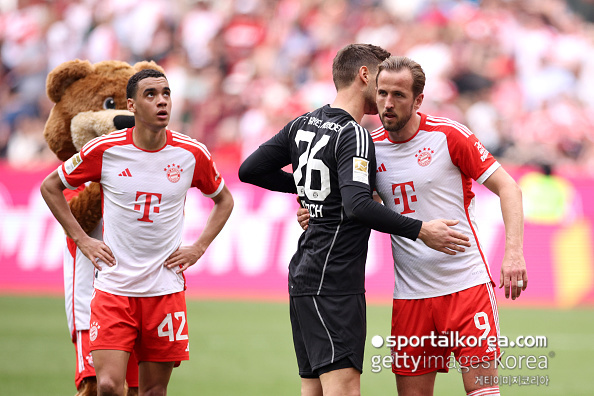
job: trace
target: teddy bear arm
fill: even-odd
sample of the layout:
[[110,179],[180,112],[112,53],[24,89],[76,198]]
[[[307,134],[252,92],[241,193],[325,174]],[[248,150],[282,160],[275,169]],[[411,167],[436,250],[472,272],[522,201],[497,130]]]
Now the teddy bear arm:
[[69,201],[69,205],[72,213],[85,232],[89,234],[94,230],[99,223],[102,217],[101,198],[100,183],[93,182],[76,196]]

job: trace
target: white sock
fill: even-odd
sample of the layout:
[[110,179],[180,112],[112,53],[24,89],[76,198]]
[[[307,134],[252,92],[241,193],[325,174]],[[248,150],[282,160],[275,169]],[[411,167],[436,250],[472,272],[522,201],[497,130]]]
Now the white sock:
[[497,386],[493,386],[495,387],[481,388],[467,393],[467,396],[500,396],[499,387]]

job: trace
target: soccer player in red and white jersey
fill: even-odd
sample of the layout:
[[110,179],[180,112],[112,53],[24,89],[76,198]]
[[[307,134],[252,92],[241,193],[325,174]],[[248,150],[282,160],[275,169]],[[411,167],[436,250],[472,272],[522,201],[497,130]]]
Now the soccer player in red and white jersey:
[[[499,334],[498,315],[491,274],[479,241],[474,212],[474,194],[471,189],[473,179],[482,184],[499,196],[506,235],[505,253],[501,269],[500,287],[504,287],[506,296],[516,299],[527,286],[526,264],[523,255],[523,213],[521,192],[517,184],[485,148],[467,127],[446,118],[434,117],[417,112],[422,103],[425,75],[420,65],[407,57],[391,57],[381,62],[377,76],[376,102],[383,126],[372,133],[377,160],[376,192],[387,207],[400,214],[421,220],[445,217],[460,220],[454,228],[471,237],[472,246],[455,255],[445,255],[429,248],[420,240],[414,241],[392,235],[395,280],[392,323],[392,335],[408,341],[416,346],[395,347],[392,352],[393,366],[399,395],[433,395],[436,372],[448,372],[448,363],[452,352],[460,365],[465,389],[468,395],[499,395],[498,386],[493,386],[497,372],[496,361],[499,351],[496,341]],[[303,228],[307,227],[309,216],[305,209],[299,209],[297,218]],[[473,339],[466,344],[458,342],[461,337]]]
[[[240,180],[271,190],[298,194],[303,205],[313,210],[311,227],[300,237],[298,248],[289,265],[290,318],[303,396],[340,395],[360,395],[360,376],[362,372],[366,326],[364,272],[370,228],[411,238],[424,240],[426,244],[441,252],[453,254],[469,246],[468,237],[448,227],[458,222],[441,219],[424,222],[409,219],[391,211],[373,200],[375,158],[371,135],[359,125],[364,114],[376,114],[375,95],[375,78],[378,63],[391,55],[382,48],[368,44],[350,44],[339,50],[333,61],[332,72],[337,92],[333,102],[294,119],[247,158],[238,170]],[[287,164],[292,164],[292,174],[282,170]]]
[[[90,261],[81,251],[71,237],[66,237],[66,243],[64,255],[64,281],[65,303],[67,321],[72,341],[75,347],[76,358],[75,377],[75,384],[78,396],[95,396],[97,392],[96,374],[90,349],[90,340],[89,340],[91,300],[94,293],[94,267]],[[138,363],[133,352],[128,362],[126,377],[126,382],[128,387],[127,396],[134,396],[138,394]],[[80,185],[76,190],[65,189],[64,194],[70,205],[75,205],[79,195],[88,185]],[[90,237],[102,239],[102,219],[97,226],[89,232]]]
[[[186,320],[184,271],[199,259],[224,226],[233,208],[233,199],[215,165],[210,153],[204,145],[184,135],[167,129],[171,111],[171,92],[165,75],[159,71],[147,69],[139,72],[130,78],[127,88],[128,108],[135,116],[135,127],[115,132],[90,141],[79,152],[46,178],[41,187],[42,195],[54,215],[83,253],[95,266],[95,295],[92,300],[89,335],[100,395],[123,395],[126,367],[131,351],[135,351],[139,364],[139,394],[165,394],[173,367],[190,356]],[[103,214],[103,241],[88,236],[74,218],[62,193],[66,187],[73,189],[88,181],[101,183]],[[214,206],[200,236],[194,244],[182,247],[183,216],[186,193],[190,187],[195,187],[214,201]]]
[[[473,178],[499,196],[506,235],[505,253],[501,269],[500,287],[505,287],[505,295],[515,300],[527,286],[527,275],[523,252],[523,208],[520,188],[466,126],[445,118],[435,117],[416,112],[422,104],[425,75],[420,65],[407,57],[391,57],[381,63],[378,71],[376,100],[383,127],[373,132],[377,164],[376,190],[386,206],[401,214],[422,220],[445,216],[461,221],[455,228],[467,235],[471,235],[472,246],[454,256],[435,253],[420,241],[411,241],[392,235],[395,276],[392,334],[396,336],[418,337],[444,334],[450,342],[427,342],[425,346],[396,348],[392,352],[399,395],[432,395],[436,373],[440,371],[447,372],[448,360],[452,352],[462,368],[464,387],[468,395],[499,395],[499,390],[493,379],[497,374],[496,360],[499,350],[496,341],[499,335],[498,313],[489,266],[479,241],[474,211],[474,195],[471,189]],[[468,345],[452,342],[454,333],[467,338]],[[416,367],[404,364],[407,354],[410,359],[422,358]]]

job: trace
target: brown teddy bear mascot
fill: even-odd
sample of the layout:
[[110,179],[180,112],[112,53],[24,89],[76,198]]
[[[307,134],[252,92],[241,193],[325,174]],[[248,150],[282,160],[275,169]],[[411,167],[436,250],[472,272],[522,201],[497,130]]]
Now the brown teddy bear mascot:
[[[138,71],[145,69],[156,69],[163,72],[162,68],[153,62],[141,61],[132,66],[127,63],[119,61],[105,61],[93,64],[77,59],[60,64],[48,74],[46,86],[47,95],[54,104],[44,129],[44,136],[50,148],[60,160],[65,161],[80,150],[84,144],[96,137],[117,130],[133,126],[134,122],[133,115],[127,111],[126,87],[129,78]],[[94,336],[90,330],[90,303],[93,291],[94,266],[79,250],[73,240],[68,237],[64,255],[64,274],[65,302],[68,324],[76,352],[76,364],[75,383],[79,396],[97,395],[96,377],[88,341]],[[69,202],[72,213],[86,233],[101,240],[102,228],[101,190],[98,183],[92,183],[73,191],[67,189],[64,193]],[[127,395],[138,395],[138,364],[133,352],[129,361],[126,379],[128,386]]]

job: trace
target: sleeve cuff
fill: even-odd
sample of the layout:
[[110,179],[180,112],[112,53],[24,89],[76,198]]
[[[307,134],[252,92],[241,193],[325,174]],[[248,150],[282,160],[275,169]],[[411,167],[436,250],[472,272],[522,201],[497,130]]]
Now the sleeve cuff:
[[478,183],[482,185],[501,165],[498,161],[496,161],[475,181]]
[[212,198],[218,195],[222,190],[225,184],[223,179],[222,179],[220,184],[216,191],[210,194],[203,194],[205,197]]
[[73,186],[66,180],[63,170],[63,165],[60,165],[57,170],[57,172],[62,182],[68,189],[72,190],[76,190],[77,187]]

